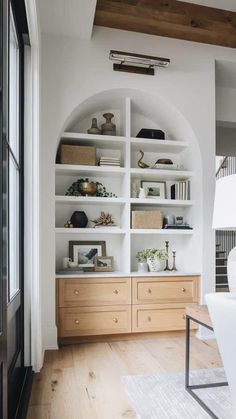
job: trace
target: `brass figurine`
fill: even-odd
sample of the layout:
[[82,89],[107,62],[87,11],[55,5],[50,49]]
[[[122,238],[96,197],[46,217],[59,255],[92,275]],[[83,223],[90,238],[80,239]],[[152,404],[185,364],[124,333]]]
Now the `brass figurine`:
[[142,150],[138,151],[141,153],[141,157],[138,161],[138,166],[141,168],[146,169],[144,168],[149,168],[149,165],[148,165],[142,161],[142,160],[144,156],[144,152]]

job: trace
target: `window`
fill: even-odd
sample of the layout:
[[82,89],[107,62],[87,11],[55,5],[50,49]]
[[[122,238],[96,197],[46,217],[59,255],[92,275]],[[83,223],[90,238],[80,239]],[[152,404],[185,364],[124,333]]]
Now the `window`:
[[8,194],[9,198],[9,289],[8,287],[9,300],[12,299],[19,289],[20,285],[20,173],[21,169],[20,164],[20,127],[19,123],[20,119],[19,98],[19,45],[13,17],[11,10],[10,17],[9,46],[9,145],[9,190]]

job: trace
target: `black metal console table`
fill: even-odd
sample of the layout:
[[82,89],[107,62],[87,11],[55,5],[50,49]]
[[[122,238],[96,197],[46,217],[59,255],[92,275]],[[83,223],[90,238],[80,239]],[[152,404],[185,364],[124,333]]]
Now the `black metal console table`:
[[219,419],[209,407],[204,403],[202,399],[200,399],[194,391],[199,389],[217,387],[226,386],[229,384],[226,382],[222,382],[206,384],[201,384],[191,385],[190,382],[190,323],[191,321],[195,322],[200,325],[205,327],[213,332],[213,327],[211,321],[208,311],[207,306],[201,305],[203,306],[197,305],[193,305],[186,308],[186,343],[185,366],[185,388],[188,392],[200,405],[209,415],[210,417],[215,419]]

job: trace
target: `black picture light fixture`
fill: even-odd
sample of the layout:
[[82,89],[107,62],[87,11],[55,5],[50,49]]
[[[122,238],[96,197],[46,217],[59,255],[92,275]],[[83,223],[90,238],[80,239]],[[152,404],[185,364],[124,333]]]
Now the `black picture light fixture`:
[[154,69],[157,67],[167,68],[170,63],[170,59],[166,58],[137,54],[112,50],[111,50],[109,55],[109,59],[113,61],[117,61],[118,62],[113,64],[113,71],[119,71],[133,73],[145,74],[150,75],[154,75],[155,73]]

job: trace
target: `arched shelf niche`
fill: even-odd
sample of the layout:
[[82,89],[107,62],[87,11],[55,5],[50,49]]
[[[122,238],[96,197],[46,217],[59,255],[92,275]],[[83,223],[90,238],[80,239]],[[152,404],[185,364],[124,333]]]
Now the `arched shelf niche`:
[[[201,271],[202,265],[201,245],[202,239],[202,173],[201,154],[197,139],[189,123],[179,110],[159,96],[140,90],[122,88],[103,91],[90,97],[78,106],[65,121],[60,141],[64,141],[64,133],[80,134],[76,140],[79,144],[84,134],[83,144],[92,144],[87,137],[86,141],[87,130],[91,125],[92,118],[97,117],[99,127],[105,121],[102,115],[106,112],[111,112],[115,115],[113,121],[116,125],[118,139],[114,138],[104,147],[117,148],[121,156],[121,164],[126,171],[119,190],[118,198],[124,198],[125,204],[120,210],[119,222],[125,234],[118,238],[114,236],[114,245],[110,246],[110,252],[120,252],[119,259],[116,264],[116,270],[128,273],[135,271],[137,266],[135,258],[136,251],[143,247],[163,247],[166,239],[165,235],[153,234],[134,235],[129,224],[131,210],[146,208],[130,201],[133,178],[140,179],[137,174],[133,175],[131,171],[137,167],[137,160],[139,153],[139,149],[144,149],[146,162],[150,165],[154,164],[157,158],[163,157],[170,158],[176,163],[183,166],[183,170],[191,172],[191,200],[195,203],[191,206],[167,205],[162,205],[164,215],[183,215],[185,220],[193,226],[193,233],[185,236],[175,234],[170,237],[171,250],[177,250],[177,261],[181,271]],[[172,141],[172,145],[161,150],[157,148],[157,152],[147,146],[148,142],[144,140],[135,145],[135,138],[141,128],[152,128],[164,130],[166,137],[166,142]],[[60,263],[60,259],[66,246],[61,244],[57,249],[57,267]],[[57,217],[57,207],[56,209],[56,227],[60,227],[62,217]],[[183,142],[186,146],[181,147],[176,151],[175,144]],[[102,139],[101,135],[101,142],[98,141],[98,150],[101,145]],[[123,261],[129,254],[129,261]],[[130,212],[125,218],[124,211]],[[153,173],[150,179],[154,179],[155,175]],[[159,140],[155,140],[158,148]],[[112,241],[112,234],[108,240]],[[57,180],[56,182],[56,196],[57,192]],[[161,180],[158,174],[157,179]]]

